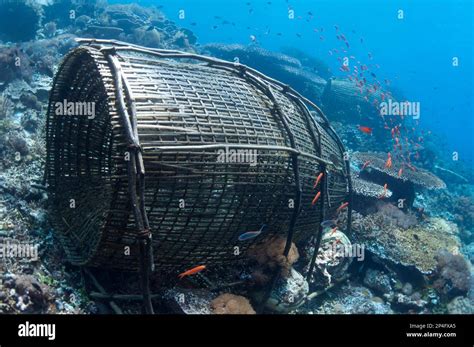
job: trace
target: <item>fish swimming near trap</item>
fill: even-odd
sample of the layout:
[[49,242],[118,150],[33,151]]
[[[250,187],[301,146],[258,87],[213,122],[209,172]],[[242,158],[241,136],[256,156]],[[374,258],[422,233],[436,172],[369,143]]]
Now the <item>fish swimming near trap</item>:
[[[287,86],[243,65],[185,52],[152,49],[109,40],[79,39],[82,45],[72,50],[64,59],[54,79],[47,116],[47,136],[46,179],[49,187],[51,215],[55,229],[65,249],[69,261],[74,264],[134,271],[139,268],[140,239],[149,241],[149,256],[157,270],[165,272],[181,272],[198,264],[209,266],[230,264],[245,259],[247,248],[264,237],[284,235],[290,243],[313,236],[322,221],[320,211],[325,210],[330,215],[345,201],[350,190],[349,168],[343,157],[344,149],[340,140],[319,108]],[[58,113],[56,108],[71,103],[94,104],[94,115]],[[315,174],[325,171],[326,183],[317,188],[325,191],[324,198],[311,205],[315,193],[312,188]],[[246,232],[259,229],[266,224],[266,232],[245,242],[239,242],[239,236]],[[241,252],[235,254],[236,245]]]

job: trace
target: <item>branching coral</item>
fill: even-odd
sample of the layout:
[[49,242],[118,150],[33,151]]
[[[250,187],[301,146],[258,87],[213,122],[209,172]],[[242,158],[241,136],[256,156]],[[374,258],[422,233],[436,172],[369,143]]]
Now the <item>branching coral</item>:
[[470,290],[471,275],[468,263],[461,254],[453,254],[444,249],[439,251],[436,256],[437,266],[436,266],[434,286],[440,293],[450,296],[455,296],[461,294],[465,294]]
[[214,314],[256,314],[248,299],[242,296],[235,295],[227,293],[224,293],[215,298],[211,303],[211,309]]

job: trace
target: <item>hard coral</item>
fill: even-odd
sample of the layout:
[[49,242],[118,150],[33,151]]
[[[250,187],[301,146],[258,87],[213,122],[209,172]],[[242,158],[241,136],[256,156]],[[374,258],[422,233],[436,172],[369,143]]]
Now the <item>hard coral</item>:
[[437,265],[436,268],[434,286],[440,293],[450,296],[454,296],[467,293],[470,289],[471,275],[468,263],[462,255],[458,254],[453,254],[446,250],[440,250],[436,256]]
[[[436,176],[428,171],[420,168],[417,168],[412,165],[413,169],[408,168],[404,168],[403,164],[394,160],[391,167],[386,167],[387,154],[380,152],[354,152],[351,158],[360,163],[367,163],[367,167],[391,177],[406,182],[410,182],[416,185],[429,189],[441,189],[446,188],[446,184]],[[400,175],[399,176],[400,170],[403,168]]]
[[352,175],[352,183],[353,193],[359,196],[371,198],[379,198],[382,196],[386,198],[390,198],[393,192],[388,189],[385,191],[381,185],[367,181],[367,180],[362,179],[356,175]]
[[[412,226],[405,230],[400,227],[395,223],[387,223],[387,219],[380,212],[364,216],[357,213],[353,213],[352,234],[351,236],[353,243],[364,244],[366,249],[382,260],[386,261],[390,264],[402,266],[407,269],[416,269],[418,273],[427,274],[433,273],[436,268],[437,261],[435,257],[439,250],[444,248],[452,252],[459,252],[460,242],[456,236],[457,230],[455,225],[440,218],[428,218],[421,224]],[[340,224],[344,226],[344,221]]]
[[404,212],[399,208],[389,203],[385,203],[380,201],[376,205],[378,210],[383,216],[386,220],[388,224],[394,224],[399,227],[403,229],[407,229],[416,225],[418,221],[415,215],[410,212]]
[[213,313],[216,314],[256,314],[248,299],[242,296],[226,293],[220,295],[213,300],[210,305]]

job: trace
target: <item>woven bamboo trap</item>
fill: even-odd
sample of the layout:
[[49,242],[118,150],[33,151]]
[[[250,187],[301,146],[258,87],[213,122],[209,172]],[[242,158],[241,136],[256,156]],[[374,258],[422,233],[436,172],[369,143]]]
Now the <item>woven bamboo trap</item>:
[[[246,66],[184,52],[150,49],[114,41],[81,39],[82,44],[65,57],[55,77],[47,117],[47,146],[46,177],[49,188],[53,222],[70,262],[77,265],[98,266],[126,270],[137,270],[139,259],[126,253],[127,245],[132,255],[138,253],[137,236],[152,237],[153,262],[157,270],[170,271],[182,270],[199,264],[224,265],[245,259],[248,247],[268,236],[279,234],[294,242],[316,235],[322,218],[333,215],[342,202],[347,201],[350,185],[347,161],[343,160],[343,145],[319,108],[288,87]],[[92,120],[82,115],[58,115],[54,105],[65,102],[94,102],[95,116]],[[260,229],[263,225],[267,226],[264,233],[253,239],[239,242],[239,234]],[[313,189],[316,175],[326,169],[327,178],[321,188]],[[311,205],[317,189],[324,189],[324,198]],[[254,161],[245,160],[250,152]],[[235,254],[236,245],[241,252]]]

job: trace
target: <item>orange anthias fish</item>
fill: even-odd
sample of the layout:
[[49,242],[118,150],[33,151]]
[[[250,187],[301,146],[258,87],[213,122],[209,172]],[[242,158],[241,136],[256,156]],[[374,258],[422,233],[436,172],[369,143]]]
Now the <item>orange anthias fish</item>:
[[321,194],[321,192],[318,192],[315,196],[312,201],[312,205],[316,204],[316,203],[318,200]]
[[363,165],[361,169],[361,171],[365,169],[371,162],[370,160],[367,160]]
[[368,134],[372,134],[372,131],[373,129],[369,127],[365,126],[359,126],[359,130],[364,133]]
[[398,172],[398,177],[402,177],[401,176],[403,172],[403,168],[400,168]]
[[387,184],[384,184],[383,188],[384,188],[383,192],[380,196],[379,199],[385,198],[387,191]]
[[193,275],[206,269],[206,266],[204,265],[199,265],[201,266],[197,266],[178,275],[178,278],[181,279],[186,276],[188,276]]
[[317,187],[317,186],[321,180],[324,174],[322,171],[317,177],[313,186],[313,189]]
[[346,202],[342,204],[341,204],[336,211],[336,213],[339,213],[342,209],[346,208],[349,204],[350,203]]
[[391,155],[392,154],[388,153],[388,157],[386,162],[385,164],[385,168],[391,168],[392,166],[392,160]]

